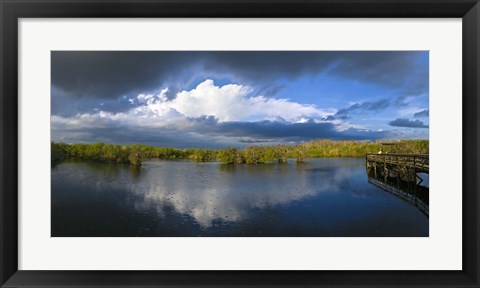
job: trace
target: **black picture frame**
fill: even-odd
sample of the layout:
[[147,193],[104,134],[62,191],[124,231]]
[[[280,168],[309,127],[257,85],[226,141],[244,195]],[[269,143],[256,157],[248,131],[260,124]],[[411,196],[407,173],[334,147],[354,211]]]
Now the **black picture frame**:
[[[0,234],[0,287],[147,287],[193,287],[197,286],[240,287],[357,287],[361,286],[400,287],[479,287],[479,199],[478,195],[479,161],[479,128],[480,6],[477,0],[301,0],[222,0],[119,0],[115,1],[101,0],[0,0],[1,33],[0,122],[0,184],[1,219]],[[463,222],[463,262],[463,271],[18,271],[18,153],[18,87],[18,18],[62,18],[79,17],[95,18],[130,17],[363,17],[415,17],[462,18],[463,78],[462,118],[463,122],[462,180]],[[456,194],[461,191],[449,191]]]

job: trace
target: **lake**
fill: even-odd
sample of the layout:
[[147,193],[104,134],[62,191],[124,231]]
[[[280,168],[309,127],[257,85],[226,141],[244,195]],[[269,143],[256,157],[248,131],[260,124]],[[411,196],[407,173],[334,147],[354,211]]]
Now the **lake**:
[[64,162],[52,168],[51,183],[51,219],[52,237],[129,237],[133,236],[162,237],[205,236],[264,237],[280,236],[291,237],[339,237],[416,236],[429,237],[429,218],[414,205],[368,182],[364,158],[319,158],[306,159],[304,163],[297,163],[291,158],[287,164],[271,163],[255,165],[232,165],[213,162],[201,163],[186,161],[164,161],[158,160],[144,161],[140,168],[127,165],[83,162]]

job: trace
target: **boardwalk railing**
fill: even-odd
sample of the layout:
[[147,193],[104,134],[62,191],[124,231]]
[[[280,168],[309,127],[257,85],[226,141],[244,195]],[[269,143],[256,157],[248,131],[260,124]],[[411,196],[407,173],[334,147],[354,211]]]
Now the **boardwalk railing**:
[[387,153],[383,154],[366,154],[366,162],[367,168],[374,166],[386,167],[390,167],[394,166],[402,168],[413,169],[417,172],[429,173],[429,154],[394,154]]

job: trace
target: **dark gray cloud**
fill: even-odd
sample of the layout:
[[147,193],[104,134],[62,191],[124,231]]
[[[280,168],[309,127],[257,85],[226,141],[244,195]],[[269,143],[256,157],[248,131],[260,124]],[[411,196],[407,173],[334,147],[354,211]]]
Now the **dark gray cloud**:
[[346,116],[351,112],[355,110],[364,109],[362,110],[376,111],[380,111],[386,108],[390,105],[390,100],[388,99],[382,99],[374,102],[372,102],[354,103],[354,104],[347,108],[342,109],[338,110],[335,116]]
[[68,117],[73,115],[96,112],[100,110],[116,113],[119,112],[124,112],[134,107],[132,105],[129,101],[127,97],[122,97],[119,99],[113,99],[107,98],[101,99],[89,97],[81,97],[77,98],[70,93],[64,91],[52,85],[51,90],[51,114],[64,117]]
[[183,130],[179,128],[165,126],[160,129],[152,127],[141,127],[129,125],[122,125],[114,121],[100,122],[87,126],[83,125],[77,126],[53,122],[51,130],[51,141],[70,143],[92,143],[101,142],[125,145],[130,144],[142,144],[162,147],[185,148],[220,148],[228,146],[227,144],[232,143],[229,139],[214,139],[213,136],[200,135],[193,133],[191,129]]
[[[406,97],[428,93],[428,63],[424,63],[428,52],[375,51],[349,51],[345,52],[325,51],[218,51],[212,52],[196,51],[51,51],[51,80],[54,88],[64,92],[63,96],[75,102],[70,110],[79,110],[93,108],[95,99],[101,101],[116,100],[142,93],[154,92],[168,86],[170,90],[168,95],[171,99],[179,91],[185,89],[196,79],[203,78],[228,76],[239,83],[257,87],[259,93],[264,93],[268,96],[273,96],[284,87],[277,83],[278,79],[293,79],[303,75],[327,73],[332,76],[370,83],[395,90],[398,95],[397,103],[402,104]],[[120,101],[114,105],[108,105],[104,110],[113,112],[125,110],[128,103]],[[60,109],[54,109],[58,114]]]
[[425,109],[420,111],[419,111],[413,114],[415,115],[412,115],[416,118],[427,117],[429,117],[429,109]]
[[390,122],[389,123],[390,126],[400,127],[415,128],[429,128],[429,126],[424,124],[422,121],[418,120],[411,120],[403,118],[399,118]]
[[389,88],[398,89],[397,93],[399,98],[403,98],[428,93],[428,77],[429,77],[427,60],[428,52],[420,52],[414,53],[406,51],[390,52],[382,52],[369,51],[365,52],[358,52],[351,55],[351,59],[343,61],[330,72],[337,73],[343,77],[380,85]]
[[228,70],[243,78],[265,81],[285,77],[294,78],[306,74],[327,73],[354,80],[376,84],[391,88],[402,89],[409,94],[415,94],[428,91],[428,65],[422,62],[429,52],[395,51],[349,51],[345,52],[337,51],[276,51],[256,52],[222,52],[206,53],[204,58],[208,59],[205,67],[210,70],[222,72]]
[[274,121],[244,122],[219,122],[213,117],[200,117],[191,119],[195,132],[207,135],[220,135],[230,137],[250,137],[256,139],[279,139],[285,141],[306,141],[316,139],[351,140],[367,140],[383,138],[387,136],[388,132],[378,132],[366,130],[352,129],[346,130],[339,132],[333,123],[329,122],[322,122],[318,123],[311,121],[304,123],[293,123]]
[[70,143],[86,143],[103,142],[125,144],[139,143],[157,146],[184,148],[192,147],[207,148],[221,148],[229,146],[242,146],[263,143],[287,143],[307,141],[315,139],[350,140],[372,140],[390,138],[391,132],[362,130],[351,128],[341,132],[337,131],[334,124],[327,122],[316,123],[312,121],[305,123],[286,123],[270,121],[252,122],[219,122],[213,117],[201,117],[197,118],[190,118],[188,125],[176,125],[160,128],[150,128],[130,126],[121,126],[114,122],[102,123],[88,127],[77,128],[71,125],[55,124],[52,128],[52,140]]
[[[126,51],[51,51],[51,73],[52,85],[67,92],[73,97],[87,97],[115,99],[125,95],[141,93],[160,88],[161,84],[172,77],[181,78],[180,71],[188,68],[195,63],[196,58],[194,54],[178,52]],[[186,62],[190,65],[185,67]]]

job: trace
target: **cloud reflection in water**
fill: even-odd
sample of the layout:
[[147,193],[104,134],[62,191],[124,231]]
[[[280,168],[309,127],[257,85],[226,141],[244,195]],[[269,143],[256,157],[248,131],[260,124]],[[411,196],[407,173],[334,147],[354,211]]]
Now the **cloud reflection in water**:
[[114,164],[77,162],[73,163],[63,163],[52,169],[52,236],[88,236],[92,237],[133,236],[175,237],[188,236],[351,236],[428,236],[428,219],[413,206],[368,183],[363,158],[326,158],[322,159],[309,159],[304,163],[298,164],[291,160],[287,165],[276,163],[238,166],[215,163],[197,163],[186,161],[145,161],[141,168]]
[[237,166],[215,163],[169,162],[158,161],[146,162],[141,169],[142,181],[132,182],[128,190],[137,195],[141,195],[134,207],[140,211],[154,207],[160,216],[164,215],[165,206],[173,207],[177,213],[188,215],[193,218],[203,227],[209,227],[213,225],[214,220],[231,221],[240,221],[248,217],[250,209],[261,209],[285,204],[324,192],[332,192],[338,190],[338,185],[351,176],[356,171],[345,167],[328,167],[328,162],[321,166],[310,163],[304,163],[296,164],[292,162],[286,165],[274,163],[252,166]]

